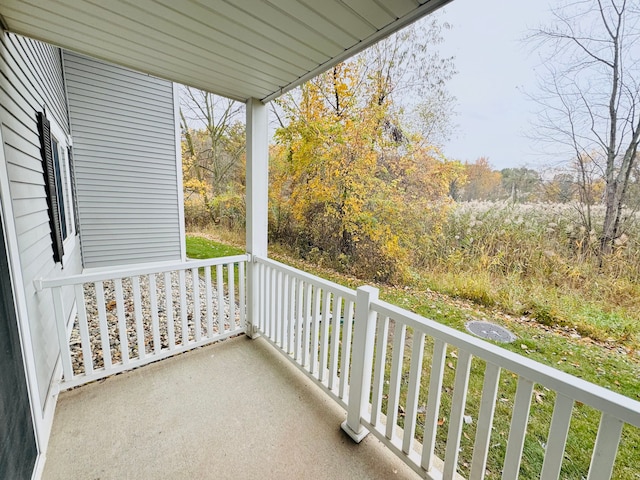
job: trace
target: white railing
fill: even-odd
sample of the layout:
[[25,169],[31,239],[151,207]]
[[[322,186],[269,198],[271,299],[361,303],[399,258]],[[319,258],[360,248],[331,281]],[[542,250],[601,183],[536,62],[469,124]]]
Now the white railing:
[[[259,331],[290,360],[347,409],[347,418],[342,428],[358,442],[370,431],[425,479],[483,478],[489,467],[504,480],[522,478],[565,479],[567,438],[582,434],[572,432],[572,418],[580,417],[577,422],[589,417],[597,436],[591,443],[591,461],[576,478],[584,476],[590,480],[611,479],[623,427],[640,429],[640,403],[631,399],[377,299],[377,289],[362,286],[356,292],[271,260],[255,258],[259,279]],[[541,422],[540,407],[543,402],[553,402],[553,412],[544,428],[544,442],[527,431],[540,425],[528,425],[530,421]],[[527,444],[527,451],[539,450],[539,471],[523,474],[533,462],[522,457]],[[494,420],[499,416],[509,428],[497,433]],[[466,465],[461,463],[459,452],[466,448]]]
[[[155,361],[244,332],[246,307],[245,290],[245,273],[246,255],[228,257],[156,266],[117,270],[37,281],[36,286],[40,291],[51,290],[63,371],[62,388],[70,388]],[[69,319],[65,314],[71,305],[64,305],[66,289],[71,289],[76,313]]]
[[354,291],[272,260],[254,257],[256,272],[259,284],[258,297],[258,328],[260,333],[291,360],[341,405],[346,408],[347,404],[352,331],[356,296]]

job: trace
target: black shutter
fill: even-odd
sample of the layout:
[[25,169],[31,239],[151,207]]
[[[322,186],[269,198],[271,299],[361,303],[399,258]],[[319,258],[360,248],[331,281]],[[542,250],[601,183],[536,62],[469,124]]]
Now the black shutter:
[[75,234],[78,235],[79,233],[79,217],[78,208],[76,187],[75,172],[75,168],[73,160],[73,150],[70,145],[67,150],[68,158],[69,171],[70,175],[72,194],[72,201],[74,217],[75,230]]
[[40,136],[41,150],[46,194],[48,207],[53,250],[53,254],[54,262],[61,262],[64,254],[63,247],[63,243],[56,185],[55,170],[51,141],[50,123],[42,112],[37,112],[38,131]]

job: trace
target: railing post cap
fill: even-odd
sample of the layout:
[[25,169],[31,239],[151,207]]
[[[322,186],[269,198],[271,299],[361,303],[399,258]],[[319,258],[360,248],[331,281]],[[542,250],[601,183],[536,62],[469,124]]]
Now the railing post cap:
[[357,294],[365,294],[369,297],[375,299],[377,299],[379,294],[379,289],[375,287],[369,285],[365,285],[357,288]]

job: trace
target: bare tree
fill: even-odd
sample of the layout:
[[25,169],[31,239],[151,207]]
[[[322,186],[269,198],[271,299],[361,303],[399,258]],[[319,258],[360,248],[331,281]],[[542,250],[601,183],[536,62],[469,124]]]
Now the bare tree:
[[[404,122],[420,133],[425,141],[432,145],[441,145],[447,141],[455,128],[453,121],[455,106],[455,99],[447,90],[447,83],[457,73],[453,57],[443,57],[437,47],[444,42],[446,31],[453,27],[436,14],[424,19],[379,42],[360,54],[359,58],[365,65],[363,72],[376,103],[380,105],[390,98],[396,114],[402,112]],[[402,137],[403,133],[396,121],[388,118],[385,127],[391,130],[394,137]]]
[[[236,146],[232,140],[236,135],[235,131],[239,126],[245,108],[241,103],[200,90],[184,87],[182,94],[182,100],[180,110],[181,130],[187,146],[187,153],[197,158],[194,167],[199,170],[198,175],[199,179],[209,178],[214,194],[220,193],[231,171],[238,166],[239,159],[244,151]],[[199,142],[196,138],[196,131],[200,134]]]
[[[345,64],[358,71],[353,90],[358,98],[340,98],[335,91],[322,92],[327,103],[338,116],[342,115],[346,108],[364,107],[363,101],[380,106],[386,103],[390,106],[387,117],[381,121],[389,137],[397,143],[402,143],[411,132],[420,133],[424,143],[440,146],[448,140],[457,127],[453,121],[455,114],[455,98],[447,90],[447,83],[457,73],[454,63],[454,57],[443,57],[437,47],[444,42],[446,32],[453,27],[436,14],[432,14],[373,45]],[[296,89],[270,105],[275,118],[274,126],[280,129],[288,124],[280,106],[285,102],[299,112],[303,100],[300,89]],[[329,71],[335,76],[341,67],[337,66]],[[312,82],[322,78],[318,76]]]
[[[640,134],[640,8],[636,0],[576,0],[567,2],[553,11],[554,23],[538,30],[530,38],[539,46],[551,46],[541,81],[541,93],[535,98],[542,107],[538,131],[540,136],[558,146],[568,147],[577,166],[579,183],[589,177],[589,169],[600,168],[605,185],[603,199],[606,207],[604,220],[599,234],[601,256],[610,252],[615,240],[621,235],[621,223],[631,174],[636,161]],[[588,201],[584,219],[590,225],[592,221]]]
[[241,172],[242,160],[245,150],[245,130],[243,121],[244,104],[189,87],[182,87],[180,93],[180,125],[183,142],[183,183],[186,197],[200,197],[212,221],[216,224],[220,222],[221,212],[219,197],[225,194]]

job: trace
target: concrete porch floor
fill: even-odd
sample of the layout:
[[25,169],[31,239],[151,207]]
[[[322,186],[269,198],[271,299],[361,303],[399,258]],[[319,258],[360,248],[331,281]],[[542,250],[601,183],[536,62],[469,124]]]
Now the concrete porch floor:
[[347,414],[263,339],[251,340],[241,336],[60,394],[43,476],[43,480],[184,479],[414,479],[418,476],[371,435],[357,446],[339,427]]

